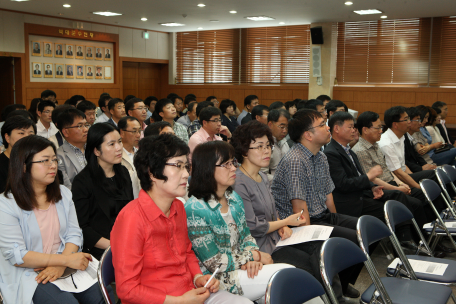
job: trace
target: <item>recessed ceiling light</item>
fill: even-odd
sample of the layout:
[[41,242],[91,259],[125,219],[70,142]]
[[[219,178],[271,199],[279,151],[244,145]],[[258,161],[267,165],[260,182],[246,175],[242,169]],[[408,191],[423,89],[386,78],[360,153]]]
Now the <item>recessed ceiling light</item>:
[[219,20],[210,20],[210,22],[219,22]]
[[93,14],[104,16],[117,16],[122,15],[121,13],[117,13],[108,11],[100,11],[98,12],[93,12]]
[[202,27],[198,27],[198,30],[202,30],[203,28]]
[[202,3],[201,3],[196,6],[200,7],[205,7],[206,5]]
[[279,22],[279,24],[283,25],[284,24],[286,23],[284,22]]
[[375,9],[369,9],[365,10],[359,10],[353,11],[356,13],[360,15],[377,14],[381,14],[382,12],[382,11]]
[[165,23],[159,23],[160,25],[165,26],[185,26],[185,24],[178,23],[174,22],[169,22]]
[[353,5],[353,2],[349,1],[346,1],[345,4],[346,5],[348,6]]
[[26,2],[30,0],[12,0],[10,1],[17,2]]
[[252,16],[248,17],[244,17],[247,19],[255,21],[262,21],[275,20],[275,18],[266,16]]
[[145,18],[141,18],[141,21],[147,21],[149,19]]
[[64,4],[63,7],[68,8],[72,7],[71,6],[70,4]]
[[383,15],[379,18],[386,19],[388,17],[385,15]]
[[236,14],[238,12],[234,10],[230,10],[232,11],[228,11],[232,14]]

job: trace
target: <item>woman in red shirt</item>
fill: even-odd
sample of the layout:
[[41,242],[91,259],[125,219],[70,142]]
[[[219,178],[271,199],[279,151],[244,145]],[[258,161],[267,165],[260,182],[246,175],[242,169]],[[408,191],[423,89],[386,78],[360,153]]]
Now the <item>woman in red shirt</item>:
[[210,275],[203,276],[188,236],[186,215],[183,204],[176,197],[185,196],[189,166],[187,159],[189,147],[175,135],[165,134],[157,137],[147,137],[141,140],[134,161],[142,189],[137,199],[131,202],[119,213],[111,233],[111,243],[118,296],[124,304],[151,303],[252,303],[245,298],[219,290],[219,280],[212,279],[205,289],[204,285],[209,281]]

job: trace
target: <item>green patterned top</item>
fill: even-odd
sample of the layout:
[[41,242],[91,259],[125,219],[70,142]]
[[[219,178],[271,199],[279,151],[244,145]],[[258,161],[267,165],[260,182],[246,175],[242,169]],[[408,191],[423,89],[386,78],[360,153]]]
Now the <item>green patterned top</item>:
[[[216,277],[220,282],[220,289],[229,291],[234,294],[244,295],[240,285],[237,271],[246,263],[253,260],[251,250],[259,248],[251,234],[246,222],[243,202],[240,196],[233,191],[231,194],[225,193],[225,196],[228,202],[230,212],[235,224],[229,228],[220,211],[221,205],[214,197],[207,202],[192,196],[185,204],[189,237],[192,243],[192,247],[200,262],[200,268],[204,274],[212,274],[221,263],[221,267]],[[235,234],[239,237],[233,243],[231,237],[231,233]]]

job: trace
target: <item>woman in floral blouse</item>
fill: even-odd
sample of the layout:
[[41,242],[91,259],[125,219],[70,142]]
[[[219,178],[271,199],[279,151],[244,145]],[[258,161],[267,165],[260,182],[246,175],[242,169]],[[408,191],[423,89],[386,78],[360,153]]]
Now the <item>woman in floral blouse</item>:
[[218,141],[203,143],[195,148],[192,159],[192,176],[189,188],[189,194],[190,198],[185,205],[189,237],[192,243],[192,247],[201,264],[203,274],[210,274],[220,267],[217,277],[220,281],[220,289],[241,295],[251,300],[255,300],[264,296],[267,284],[271,276],[280,269],[294,267],[287,264],[274,264],[270,255],[260,251],[246,224],[245,213],[242,198],[230,188],[235,181],[238,164],[234,157],[234,148],[226,142]]

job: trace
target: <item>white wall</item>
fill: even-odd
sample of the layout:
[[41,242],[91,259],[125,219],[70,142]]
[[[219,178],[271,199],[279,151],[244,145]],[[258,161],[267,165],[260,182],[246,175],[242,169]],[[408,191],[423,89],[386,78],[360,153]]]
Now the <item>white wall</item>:
[[[122,57],[130,57],[169,60],[169,45],[168,41],[169,37],[169,33],[149,32],[149,40],[141,38],[143,31],[115,26],[102,25],[83,22],[83,29],[88,31],[103,32],[115,34],[119,34],[119,55]],[[52,26],[66,28],[73,28],[73,21],[57,18],[39,16],[27,14],[16,13],[0,10],[0,51],[5,52],[25,53],[24,23],[28,23]]]

